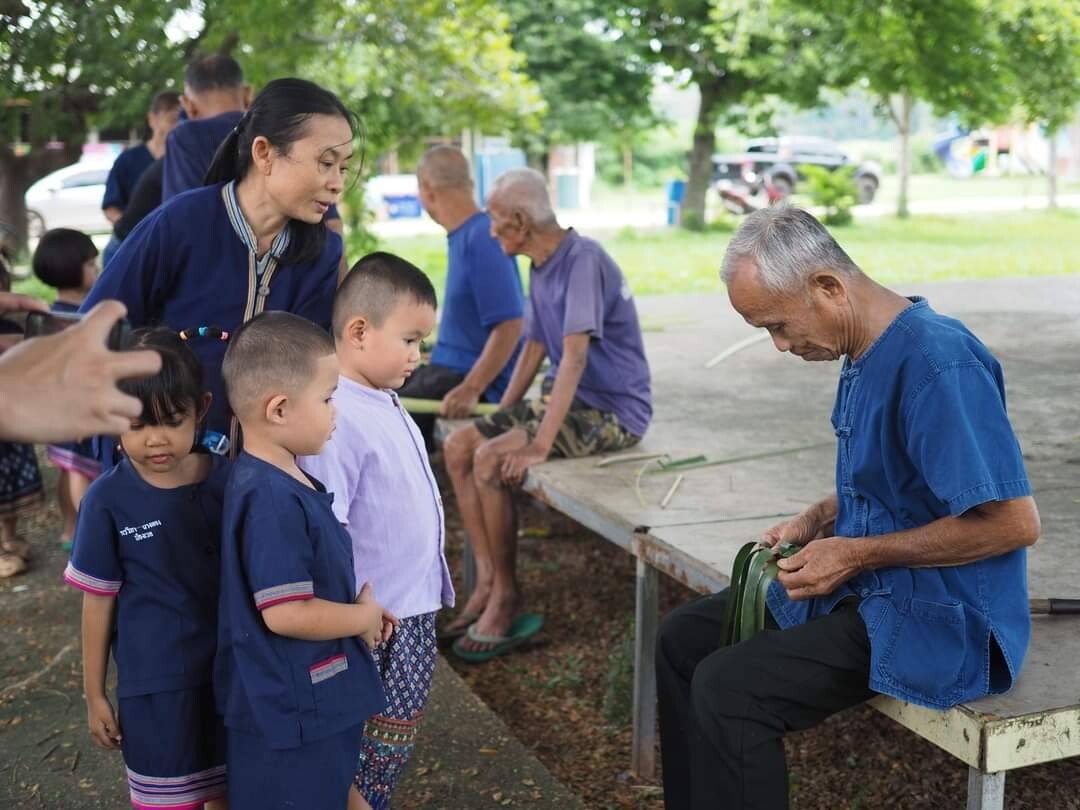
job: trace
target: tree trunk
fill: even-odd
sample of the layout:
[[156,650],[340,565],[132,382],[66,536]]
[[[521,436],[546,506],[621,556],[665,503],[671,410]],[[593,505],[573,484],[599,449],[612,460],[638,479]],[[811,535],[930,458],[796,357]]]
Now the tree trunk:
[[624,190],[628,193],[632,190],[633,180],[633,153],[629,137],[623,142],[623,168]]
[[1057,130],[1053,131],[1048,131],[1047,135],[1049,148],[1047,173],[1048,183],[1048,209],[1057,209],[1057,165],[1058,159],[1057,140]]
[[911,172],[911,149],[910,136],[913,99],[910,93],[906,91],[901,95],[901,109],[896,122],[900,139],[900,151],[898,164],[899,182],[899,192],[897,208],[897,217],[906,219],[909,215],[908,197]]
[[702,230],[705,225],[705,208],[706,194],[711,181],[713,172],[712,157],[715,150],[715,132],[722,80],[711,79],[697,82],[700,93],[700,104],[693,139],[693,146],[690,158],[689,175],[681,210],[681,226],[691,230]]
[[14,227],[16,251],[20,253],[27,243],[27,212],[24,196],[25,191],[32,182],[27,180],[29,162],[27,157],[17,158],[9,149],[0,149],[0,221]]
[[21,252],[26,246],[28,233],[27,212],[24,196],[27,189],[37,180],[55,170],[76,161],[81,149],[81,144],[60,150],[46,150],[42,144],[35,144],[29,154],[18,157],[7,143],[0,139],[0,221],[12,225],[16,236],[16,250]]

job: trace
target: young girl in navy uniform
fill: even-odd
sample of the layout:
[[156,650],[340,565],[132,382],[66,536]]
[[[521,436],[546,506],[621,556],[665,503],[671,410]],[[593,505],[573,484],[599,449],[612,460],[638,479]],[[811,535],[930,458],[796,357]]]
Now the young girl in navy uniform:
[[[328,329],[342,251],[342,239],[323,224],[323,217],[344,190],[352,146],[355,118],[334,94],[300,78],[270,81],[222,144],[206,177],[210,185],[175,196],[146,218],[127,237],[83,304],[84,312],[103,299],[119,299],[128,307],[127,317],[134,327],[160,322],[178,330],[207,325],[231,332],[263,310],[292,311]],[[205,341],[196,345],[214,399],[206,423],[213,448],[224,452],[226,444],[217,438],[230,436],[230,415],[219,375],[225,344]]]
[[[64,574],[67,582],[83,591],[83,668],[90,732],[98,746],[123,752],[133,808],[224,809],[225,779],[224,727],[214,705],[212,682],[220,572],[220,532],[227,463],[223,458],[200,451],[199,432],[210,403],[196,356],[175,331],[158,328],[138,330],[132,335],[131,348],[156,350],[162,357],[162,371],[154,377],[121,383],[122,389],[142,400],[143,414],[120,439],[124,459],[91,484],[80,509],[72,557]],[[118,716],[105,690],[110,644],[117,667]]]
[[218,652],[215,664],[215,687],[227,730],[228,794],[231,810],[344,810],[361,797],[351,785],[365,719],[385,709],[386,701],[370,648],[389,640],[398,621],[375,601],[370,585],[356,586],[350,538],[331,510],[332,497],[321,483],[299,470],[295,456],[318,454],[334,429],[335,410],[331,400],[338,383],[338,366],[333,339],[323,329],[291,314],[275,312],[256,317],[231,338],[222,370],[229,398],[243,431],[244,449],[234,463],[226,491],[222,533],[222,573]]
[[[77,230],[58,228],[47,231],[42,237],[34,253],[32,263],[33,272],[41,282],[57,290],[51,309],[54,313],[76,313],[99,274],[98,249],[87,235]],[[65,551],[71,550],[78,508],[89,485],[100,473],[100,465],[95,456],[90,438],[81,441],[47,445],[47,457],[51,464],[60,470],[57,486],[58,501],[63,522],[60,541]]]

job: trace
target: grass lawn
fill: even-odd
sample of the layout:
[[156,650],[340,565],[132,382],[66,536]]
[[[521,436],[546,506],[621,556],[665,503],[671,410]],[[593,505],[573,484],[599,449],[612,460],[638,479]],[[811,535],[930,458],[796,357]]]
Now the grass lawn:
[[[909,282],[1066,274],[1080,271],[1080,211],[1043,212],[1029,211],[973,217],[922,216],[903,221],[886,217],[832,230],[836,238],[861,267],[884,284]],[[719,291],[718,268],[731,233],[717,232],[698,234],[674,230],[643,232],[625,230],[600,238],[604,246],[619,263],[637,295],[696,292]],[[381,248],[403,255],[427,272],[438,290],[443,290],[446,260],[445,239],[434,236],[382,240]],[[518,260],[523,273],[528,263]]]
[[[834,235],[856,262],[873,277],[886,284],[927,281],[1066,274],[1080,272],[1080,211],[1065,210],[1056,212],[1028,211],[976,216],[919,216],[903,221],[888,217],[863,221],[848,227],[833,229]],[[599,237],[603,245],[619,263],[637,295],[719,291],[718,268],[731,233],[718,231],[696,234],[673,229],[642,231],[626,229]],[[441,294],[444,287],[446,264],[445,240],[441,235],[383,239],[380,248],[400,254],[426,271]],[[52,300],[53,292],[32,277],[15,283],[14,290]],[[519,259],[523,279],[527,278],[527,261]]]

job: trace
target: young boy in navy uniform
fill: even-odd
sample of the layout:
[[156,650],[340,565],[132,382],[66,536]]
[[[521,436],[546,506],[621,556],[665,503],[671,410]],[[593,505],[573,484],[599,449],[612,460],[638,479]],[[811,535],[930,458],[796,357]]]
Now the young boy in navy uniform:
[[222,366],[226,392],[242,427],[244,450],[236,460],[226,489],[222,536],[222,585],[215,687],[227,730],[228,796],[231,809],[311,808],[345,810],[365,720],[387,704],[369,647],[389,641],[397,621],[376,602],[369,583],[357,593],[350,538],[332,512],[332,497],[319,482],[296,467],[296,455],[318,454],[334,430],[335,409],[331,399],[338,385],[338,363],[332,338],[314,324],[286,312],[271,312],[252,319],[233,336]]

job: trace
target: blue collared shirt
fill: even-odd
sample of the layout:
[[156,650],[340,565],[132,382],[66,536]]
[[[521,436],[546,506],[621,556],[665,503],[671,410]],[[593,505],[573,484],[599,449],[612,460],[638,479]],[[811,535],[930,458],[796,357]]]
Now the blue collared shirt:
[[[983,503],[1031,495],[1021,451],[1007,416],[1002,368],[988,350],[962,323],[934,312],[924,299],[916,298],[856,362],[844,359],[832,421],[838,441],[836,487],[839,507],[834,535],[855,538],[910,530],[950,515],[956,517]],[[860,574],[828,596],[794,603],[777,581],[770,588],[768,604],[779,625],[786,628],[830,612],[842,598],[858,597],[871,644],[870,689],[938,709],[1009,689],[1020,671],[1030,634],[1026,579],[1026,549],[965,565],[935,568],[886,568]]]

